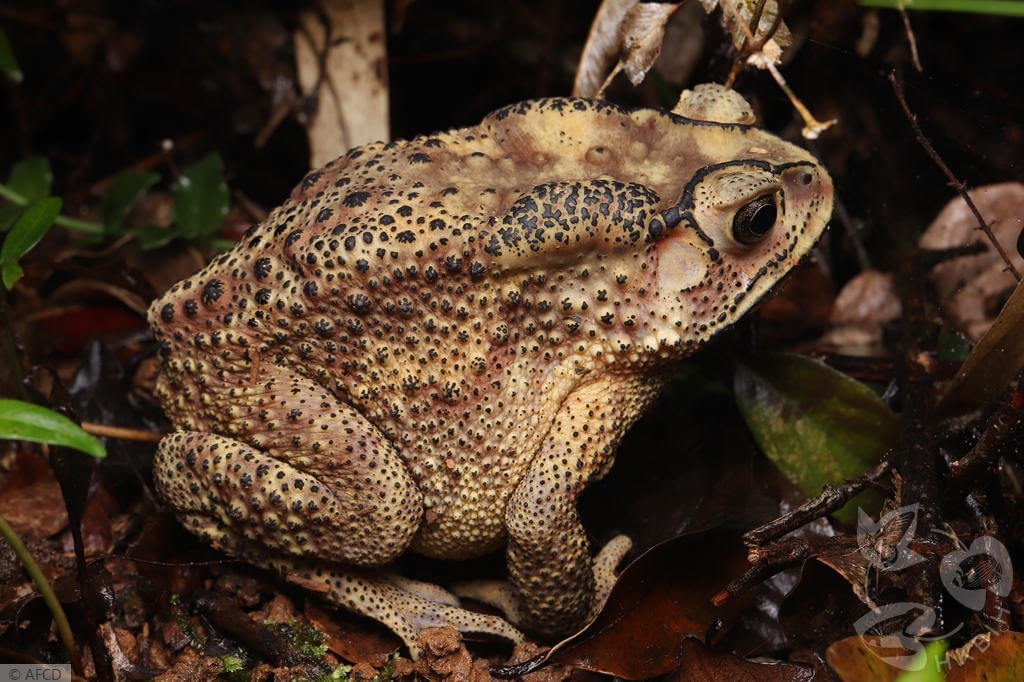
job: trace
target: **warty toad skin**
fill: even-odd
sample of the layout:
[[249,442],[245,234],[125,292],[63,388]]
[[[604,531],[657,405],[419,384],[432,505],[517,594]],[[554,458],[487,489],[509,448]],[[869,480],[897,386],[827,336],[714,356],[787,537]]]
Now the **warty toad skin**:
[[519,639],[521,633],[504,619],[467,612],[446,592],[381,570],[409,549],[431,557],[462,559],[505,548],[511,583],[477,585],[471,592],[500,605],[515,624],[543,635],[564,635],[581,626],[603,602],[629,540],[619,537],[594,559],[575,507],[583,487],[608,471],[622,435],[656,395],[672,362],[694,352],[751,308],[815,244],[832,212],[832,184],[823,166],[807,152],[751,125],[743,98],[721,87],[707,86],[685,96],[675,114],[651,109],[627,110],[605,102],[567,98],[527,101],[498,110],[473,127],[361,147],[307,175],[288,199],[234,247],[154,301],[148,316],[160,345],[157,393],[176,430],[160,442],[155,462],[156,486],[189,530],[230,553],[322,584],[328,599],[384,623],[400,635],[415,655],[418,630],[438,623]]

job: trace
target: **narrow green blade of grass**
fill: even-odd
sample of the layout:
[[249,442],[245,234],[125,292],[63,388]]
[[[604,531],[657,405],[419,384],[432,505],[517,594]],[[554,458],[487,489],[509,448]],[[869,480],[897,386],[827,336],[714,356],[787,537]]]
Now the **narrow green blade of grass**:
[[[809,496],[817,495],[825,485],[835,485],[861,474],[873,466],[898,439],[899,426],[897,417],[879,397],[866,386],[816,361],[797,355],[773,354],[756,358],[737,366],[734,382],[735,396],[742,415],[761,449],[783,474]],[[855,521],[857,505],[872,510],[881,500],[869,491],[860,495],[836,513],[837,518],[847,522]]]
[[6,33],[0,27],[0,70],[5,74],[8,79],[14,83],[20,83],[23,79],[23,73],[20,68],[11,49]]
[[859,0],[859,4],[863,6],[890,8],[894,9],[900,7],[913,10],[926,10],[959,12],[1024,17],[1024,3],[1020,0]]
[[25,440],[69,447],[101,459],[106,456],[106,451],[101,443],[68,418],[47,408],[21,401],[9,399],[0,399],[0,438]]

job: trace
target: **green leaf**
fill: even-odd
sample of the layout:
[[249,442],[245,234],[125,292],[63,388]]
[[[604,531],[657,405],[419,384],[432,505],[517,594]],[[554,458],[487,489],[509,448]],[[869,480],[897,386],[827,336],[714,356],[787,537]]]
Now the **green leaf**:
[[7,264],[0,264],[0,279],[9,291],[13,286],[23,275],[23,271],[18,263],[9,263]]
[[894,682],[944,682],[946,678],[945,671],[948,665],[946,654],[948,643],[942,639],[929,642],[925,644],[924,650],[915,655],[909,667],[899,674]]
[[140,172],[129,170],[118,174],[115,178],[110,188],[102,195],[100,204],[102,221],[108,234],[119,234],[124,220],[138,198],[144,194],[160,177],[157,173],[149,172]]
[[8,188],[19,194],[28,202],[38,200],[50,196],[53,176],[50,164],[46,157],[32,156],[21,160],[13,166],[8,177],[7,184]]
[[24,206],[11,203],[0,205],[0,233],[5,232],[13,225],[22,214],[24,210]]
[[62,203],[60,197],[50,197],[36,201],[27,207],[22,215],[7,235],[0,250],[0,266],[3,282],[9,290],[22,274],[18,262],[47,232],[59,214]]
[[222,221],[228,210],[229,202],[228,188],[223,177],[224,166],[219,154],[212,153],[185,170],[174,184],[172,188],[175,201],[172,210],[172,217],[181,236],[187,239],[213,236],[219,231]]
[[25,440],[69,447],[99,458],[106,457],[106,451],[102,444],[65,416],[43,407],[22,401],[7,399],[0,399],[0,438]]
[[[734,380],[734,390],[739,408],[758,445],[778,468],[808,496],[818,495],[825,484],[837,484],[861,474],[879,461],[889,448],[896,444],[899,434],[899,419],[878,396],[864,385],[816,361],[797,355],[771,354],[738,365]],[[857,505],[870,508],[877,500],[863,492],[835,514],[841,521],[855,521]]]
[[166,227],[162,227],[155,225],[147,225],[142,227],[137,231],[136,236],[140,246],[144,251],[159,248],[169,243],[180,236],[176,226]]
[[23,79],[23,73],[20,68],[11,49],[6,33],[0,27],[0,70],[14,83],[21,83]]
[[966,337],[959,333],[954,331],[941,331],[938,336],[936,344],[936,359],[945,362],[958,362],[962,363],[968,355],[971,349],[971,343]]

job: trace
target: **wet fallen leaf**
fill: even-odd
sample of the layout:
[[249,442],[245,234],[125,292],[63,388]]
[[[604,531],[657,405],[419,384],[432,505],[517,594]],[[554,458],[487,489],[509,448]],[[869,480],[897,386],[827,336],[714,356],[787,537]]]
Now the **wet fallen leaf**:
[[[101,304],[53,306],[39,312],[35,317],[47,330],[51,335],[51,341],[59,352],[69,354],[78,353],[88,341],[95,338],[141,327],[144,323],[139,315],[120,306]],[[74,286],[80,291],[109,292],[115,288],[102,283],[77,280]]]
[[0,514],[24,540],[33,540],[48,537],[58,532],[67,525],[67,514],[59,486],[54,479],[38,482],[15,489],[6,491],[0,497]]
[[[862,473],[879,460],[898,439],[898,419],[885,403],[866,386],[816,361],[797,355],[771,354],[738,364],[734,384],[737,402],[750,429],[762,450],[783,473],[808,495],[815,495],[826,485],[839,483]],[[869,491],[852,500],[835,514],[842,520],[853,521],[858,506],[877,508],[880,500]]]
[[[737,534],[717,530],[670,539],[657,545],[634,561],[622,572],[601,613],[582,631],[556,645],[534,667],[514,671],[520,675],[548,661],[618,676],[629,680],[644,679],[669,672],[679,666],[679,646],[686,636],[710,637],[714,640],[731,624],[747,604],[748,599],[734,598],[721,607],[712,606],[711,599],[733,577],[740,575],[746,567],[746,552]],[[725,626],[714,632],[716,623]]]
[[347,661],[368,663],[375,667],[383,666],[389,656],[402,646],[401,641],[393,634],[374,622],[359,622],[360,618],[340,610],[329,613],[312,599],[307,599],[303,610],[307,619],[328,636],[325,643],[329,649]]
[[810,682],[815,679],[815,670],[809,666],[780,662],[757,662],[744,659],[728,651],[716,651],[706,646],[698,639],[688,637],[683,643],[681,650],[682,665],[675,673],[667,678],[669,682]]
[[790,642],[815,644],[821,642],[832,642],[852,632],[854,621],[868,609],[855,594],[849,581],[829,566],[816,560],[805,562],[801,569],[797,584],[782,603],[779,612],[779,621]]

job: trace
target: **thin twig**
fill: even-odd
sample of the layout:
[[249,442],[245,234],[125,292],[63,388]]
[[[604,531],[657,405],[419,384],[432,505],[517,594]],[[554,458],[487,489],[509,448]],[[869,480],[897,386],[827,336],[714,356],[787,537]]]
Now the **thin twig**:
[[912,113],[905,99],[902,85],[896,77],[894,72],[890,72],[889,79],[898,100],[913,130],[917,140],[934,162],[946,176],[951,185],[955,188],[968,206],[978,222],[977,229],[982,230],[1005,263],[1006,269],[1012,273],[1016,280],[1020,281],[1021,277],[991,230],[990,224],[986,222],[967,191],[966,186],[957,179],[924,135],[918,124],[916,115]]
[[801,565],[808,559],[816,555],[820,548],[813,547],[811,542],[804,538],[791,538],[756,550],[747,558],[754,563],[741,577],[735,579],[710,599],[715,606],[721,606],[734,596],[741,594],[786,569]]
[[815,519],[826,515],[840,508],[869,485],[877,483],[890,469],[889,460],[883,460],[871,470],[845,483],[833,486],[827,485],[820,494],[787,514],[744,534],[743,539],[747,547],[754,548],[794,530]]
[[974,481],[977,474],[982,468],[995,462],[1001,454],[1001,445],[1014,436],[1018,427],[1024,418],[1021,405],[1024,400],[1020,386],[1024,380],[1024,370],[1021,370],[999,397],[999,408],[984,430],[981,436],[969,452],[959,459],[950,463],[950,473],[953,483],[961,486]]
[[157,442],[162,438],[164,434],[156,433],[147,430],[122,427],[86,422],[81,422],[81,428],[88,433],[95,436],[116,438],[124,440],[128,440],[146,442]]
[[903,21],[911,52],[912,62],[918,72],[924,72],[920,60],[915,36],[910,24],[909,17],[903,5],[897,7]]

